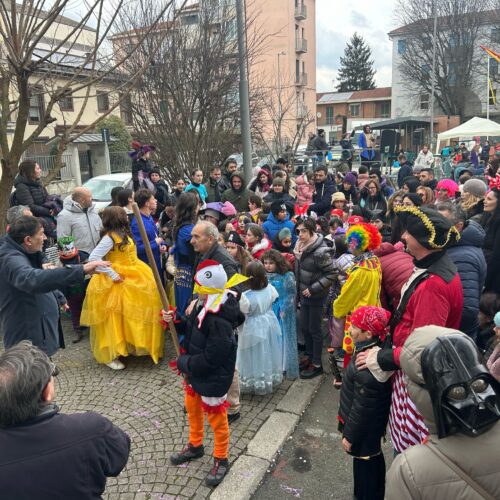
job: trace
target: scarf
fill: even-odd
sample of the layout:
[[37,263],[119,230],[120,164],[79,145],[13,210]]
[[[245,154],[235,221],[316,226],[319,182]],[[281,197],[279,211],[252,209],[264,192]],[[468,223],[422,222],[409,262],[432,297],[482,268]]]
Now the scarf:
[[305,250],[307,249],[315,243],[319,237],[319,235],[318,234],[314,234],[310,239],[310,240],[304,243],[299,239],[296,244],[294,250],[294,254],[297,259],[300,259]]

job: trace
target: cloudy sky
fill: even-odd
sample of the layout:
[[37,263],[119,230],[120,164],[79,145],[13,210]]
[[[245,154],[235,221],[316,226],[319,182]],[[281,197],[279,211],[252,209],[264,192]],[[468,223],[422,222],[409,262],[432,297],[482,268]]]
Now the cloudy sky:
[[396,27],[393,12],[397,0],[316,0],[317,46],[317,90],[321,92],[333,90],[332,80],[336,77],[341,55],[343,55],[346,43],[356,31],[365,39],[372,50],[372,54],[377,72],[375,77],[377,86],[391,86],[391,45],[387,33]]

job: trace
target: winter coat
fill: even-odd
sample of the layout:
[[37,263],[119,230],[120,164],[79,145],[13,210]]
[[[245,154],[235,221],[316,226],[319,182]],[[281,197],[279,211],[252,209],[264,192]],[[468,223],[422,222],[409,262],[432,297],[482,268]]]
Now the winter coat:
[[207,194],[208,196],[207,191],[204,184],[196,184],[192,182],[186,186],[185,191],[186,192],[188,192],[192,190],[196,190],[198,193],[203,204],[206,202]]
[[367,138],[365,133],[363,133],[359,135],[358,140],[358,145],[362,150],[360,153],[360,157],[362,161],[370,161],[374,160],[376,154],[374,150],[370,148],[368,148],[368,143]]
[[30,180],[21,175],[17,175],[14,181],[15,193],[17,205],[24,205],[29,207],[34,216],[41,217],[51,217],[50,208],[43,206],[49,196],[47,191],[40,180]]
[[412,165],[407,162],[405,162],[399,169],[397,177],[397,184],[399,189],[403,188],[404,180],[408,177],[414,176],[413,175],[413,170]]
[[349,191],[345,190],[343,185],[341,185],[338,190],[339,192],[343,193],[346,199],[347,203],[351,203],[353,205],[357,205],[359,201],[359,191],[353,186]]
[[158,219],[163,211],[169,198],[169,190],[168,186],[163,179],[161,179],[154,183],[155,192],[154,195],[157,201],[157,209],[155,214],[155,218]]
[[264,237],[263,239],[252,247],[250,248],[249,246],[248,250],[251,254],[254,259],[259,260],[264,253],[272,248],[272,245],[271,241]]
[[141,157],[132,161],[132,187],[134,192],[141,188],[145,188],[149,187],[139,178],[139,171],[142,171],[142,178],[145,179],[147,178],[149,182],[149,174],[151,171],[152,166],[150,161],[145,159]]
[[465,210],[467,220],[471,219],[480,224],[484,211],[484,202],[485,201],[481,200],[477,202],[477,203],[467,210]]
[[60,414],[56,405],[47,405],[36,418],[19,425],[0,429],[0,483],[2,487],[2,497],[19,500],[29,500],[33,499],[46,500],[58,498],[76,500],[97,500],[102,498],[106,485],[106,478],[118,476],[127,463],[130,450],[130,437],[103,416],[93,412],[69,414]]
[[100,231],[102,227],[102,222],[100,217],[96,210],[94,205],[84,210],[79,203],[72,200],[71,195],[64,199],[63,209],[57,217],[57,238],[68,236],[74,237],[76,248],[89,254],[93,251],[100,239]]
[[[152,217],[141,214],[142,219],[155,261],[160,276],[162,276],[162,267],[160,247],[156,241],[156,237],[158,237],[159,233]],[[149,265],[149,262],[136,218],[133,218],[131,225],[131,230],[139,259]]]
[[[437,431],[429,392],[418,384],[424,384],[421,368],[421,353],[435,337],[436,333],[442,334],[442,328],[437,331],[435,326],[427,326],[416,331],[405,344],[402,356],[405,360],[405,373],[412,379],[408,381],[408,391],[419,412],[424,418],[425,423],[430,433],[428,441],[490,494],[494,498],[500,498],[500,462],[497,457],[500,446],[500,421],[483,434],[473,437],[457,433],[441,439],[437,439]],[[387,474],[385,500],[455,500],[459,499],[480,500],[484,499],[424,443],[409,448],[395,458]]]
[[363,216],[365,220],[372,221],[378,219],[384,222],[386,221],[387,203],[385,198],[380,191],[375,197],[368,196],[364,199],[361,200],[360,205],[363,210]]
[[316,135],[313,141],[313,145],[315,154],[321,156],[323,156],[323,152],[328,151],[329,147],[328,144],[322,136],[318,135]]
[[420,151],[414,163],[415,167],[426,168],[431,167],[434,161],[434,157],[432,152],[428,149],[427,153]]
[[221,179],[214,181],[213,179],[209,178],[208,182],[204,184],[207,195],[205,202],[208,203],[217,202],[221,201],[222,194],[225,186]]
[[368,350],[378,344],[377,340],[372,340],[355,352],[343,375],[343,382],[340,396],[339,417],[342,435],[352,444],[351,455],[359,457],[376,455],[381,449],[381,439],[385,434],[388,421],[391,398],[391,380],[382,383],[377,381],[369,369],[358,370],[355,364],[355,359],[357,354]]
[[291,195],[285,192],[277,193],[271,190],[262,200],[269,205],[276,201],[279,201],[285,204],[288,213],[290,217],[294,215],[295,200],[293,199]]
[[482,227],[477,223],[473,221],[469,221],[461,233],[461,237],[455,246],[448,248],[447,252],[457,269],[461,280],[463,291],[463,306],[460,330],[474,338],[479,328],[479,322],[478,318],[479,310],[479,303],[486,276],[486,262],[481,248],[485,237],[485,233]]
[[[323,235],[319,234],[317,240],[311,245],[305,249],[300,258],[296,258],[294,263],[297,286],[297,291],[302,303],[320,302],[324,300],[328,294],[330,286],[334,283],[338,274],[333,262],[334,253],[334,249],[328,246],[324,240]],[[311,293],[311,298],[306,298],[301,294],[307,288]]]
[[401,289],[413,272],[414,268],[413,259],[409,254],[404,251],[404,247],[400,244],[400,248],[396,247],[390,243],[386,242],[373,252],[379,259],[382,269],[382,279],[381,302],[382,306],[391,311],[396,309],[400,301],[401,295]]
[[231,202],[238,212],[245,212],[249,209],[248,204],[250,196],[253,194],[251,191],[243,187],[237,191],[231,187],[223,192],[221,199],[223,203],[227,201]]
[[290,229],[292,237],[292,247],[294,246],[296,241],[297,237],[295,233],[294,224],[290,219],[289,213],[286,214],[286,218],[282,221],[278,221],[275,217],[273,213],[270,213],[265,223],[263,223],[262,228],[265,234],[269,240],[274,241],[278,234],[282,229],[286,227]]
[[306,204],[310,204],[312,202],[312,198],[314,191],[314,184],[306,181],[305,175],[301,175],[296,177],[296,186],[297,196],[296,200],[297,204],[301,207]]
[[487,365],[488,369],[498,382],[500,382],[500,344],[497,343],[494,348],[493,351],[487,360]]
[[486,235],[483,246],[483,250],[487,264],[487,274],[485,282],[485,291],[491,291],[495,293],[500,293],[500,220],[492,223],[491,219],[488,215],[484,215],[481,219],[481,226],[485,229]]
[[319,217],[330,211],[331,207],[331,199],[334,192],[336,192],[336,186],[333,180],[332,181],[328,176],[325,181],[321,183],[315,183],[315,188],[312,200],[313,205],[311,206],[311,210],[315,212]]
[[187,375],[188,382],[199,395],[209,397],[221,397],[226,395],[233,380],[236,359],[237,345],[233,330],[244,322],[244,318],[239,309],[238,302],[234,296],[230,296],[217,313],[207,313],[200,327],[198,327],[198,315],[201,307],[195,307],[189,317],[182,321],[178,328],[180,332],[186,334],[183,346],[187,353],[180,355],[177,361],[177,366],[180,371]]
[[1,239],[0,248],[0,331],[3,335],[4,347],[8,348],[23,340],[28,340],[45,352],[48,356],[52,356],[60,347],[64,346],[59,320],[59,306],[55,292],[59,288],[83,282],[84,274],[82,265],[77,265],[47,270],[42,269],[44,254],[40,252],[33,254],[27,253],[22,246],[18,244],[8,236]]

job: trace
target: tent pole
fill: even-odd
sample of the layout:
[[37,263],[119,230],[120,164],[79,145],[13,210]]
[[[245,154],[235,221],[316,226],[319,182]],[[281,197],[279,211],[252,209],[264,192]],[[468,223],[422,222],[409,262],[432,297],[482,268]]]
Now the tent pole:
[[486,93],[486,119],[489,119],[489,107],[490,109],[489,101],[490,97],[489,95],[490,89],[489,89],[490,69],[490,57],[488,53],[487,56],[487,72]]

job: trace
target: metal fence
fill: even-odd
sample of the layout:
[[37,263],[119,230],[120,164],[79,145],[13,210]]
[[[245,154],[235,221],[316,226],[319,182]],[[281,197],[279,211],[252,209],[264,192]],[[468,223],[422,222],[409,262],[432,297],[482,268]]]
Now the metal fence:
[[[40,155],[31,155],[23,157],[26,160],[32,160],[38,163],[42,169],[42,175],[43,177],[47,176],[50,171],[52,171],[55,165],[55,159],[56,157],[52,155],[48,156]],[[56,180],[70,180],[74,179],[73,168],[73,158],[71,154],[63,154],[61,159],[63,166],[56,176]]]
[[116,173],[127,172],[131,171],[131,165],[132,161],[127,152],[109,152],[110,161],[110,165],[111,173]]

